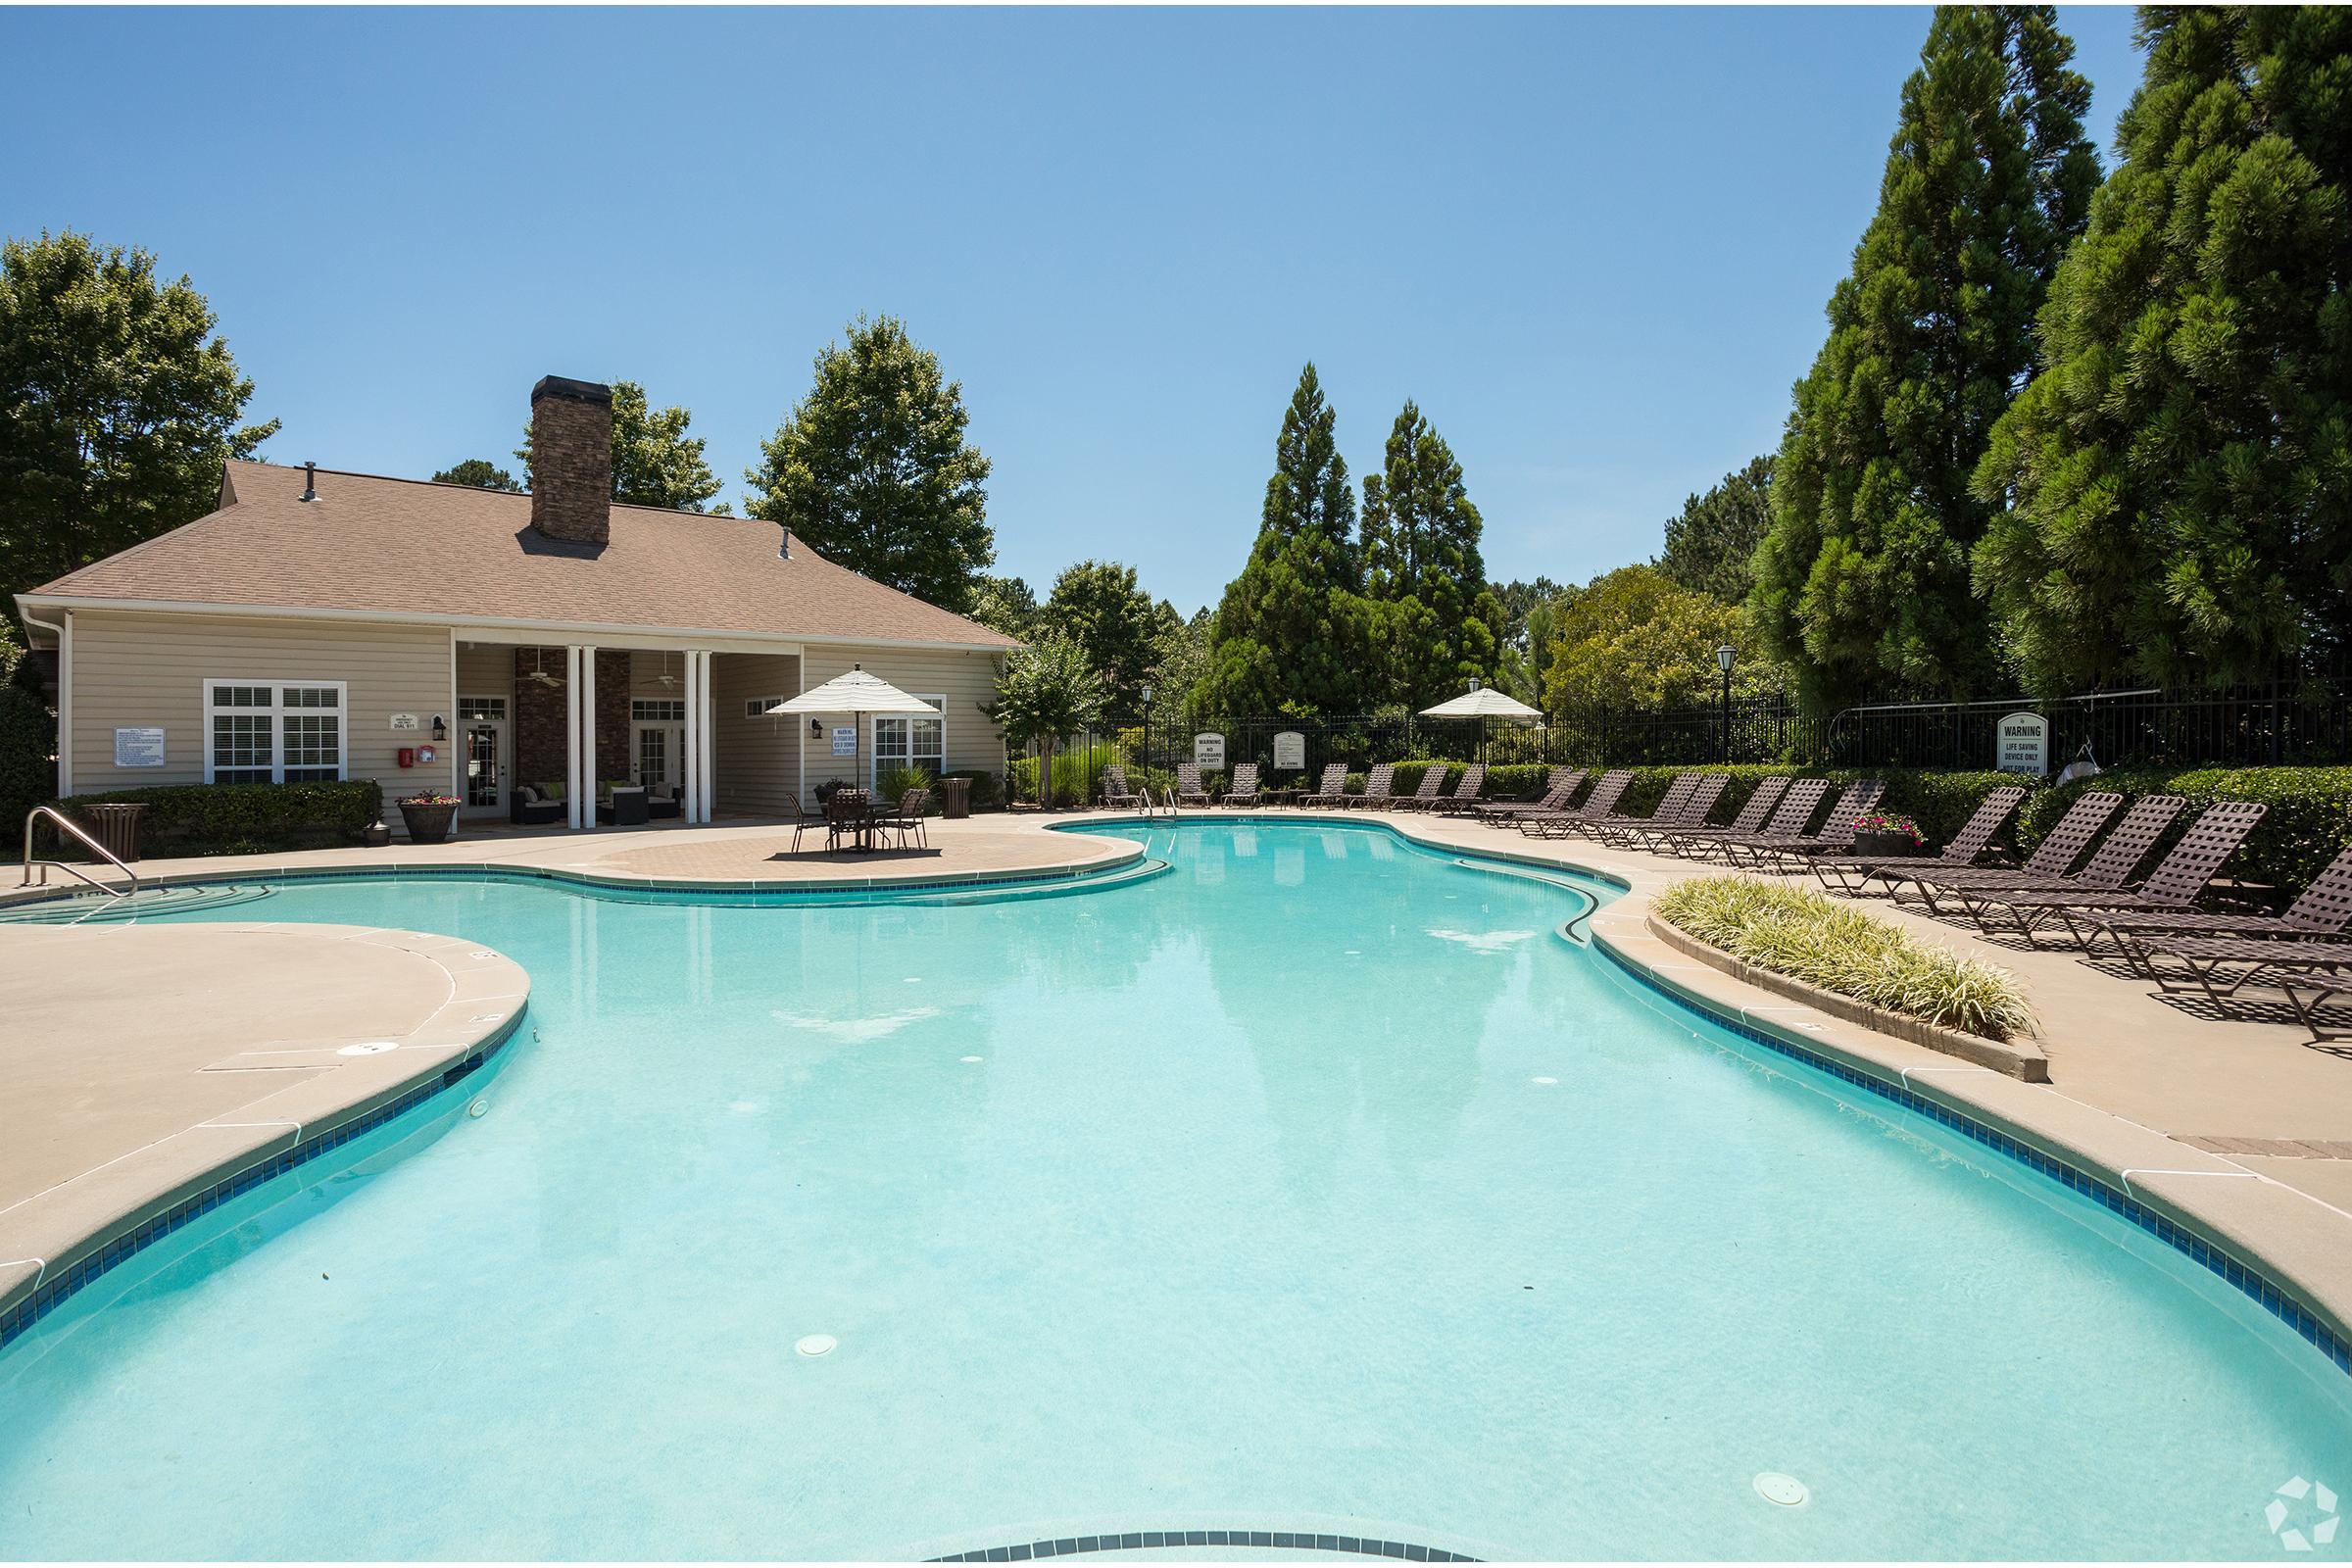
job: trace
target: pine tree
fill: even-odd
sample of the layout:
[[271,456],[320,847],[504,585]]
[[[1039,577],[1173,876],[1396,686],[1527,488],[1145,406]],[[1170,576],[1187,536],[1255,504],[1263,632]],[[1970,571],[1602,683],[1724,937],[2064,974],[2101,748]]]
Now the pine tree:
[[2352,638],[2352,12],[2316,7],[2145,8],[2139,32],[2147,57],[2143,81],[2118,125],[2122,163],[2094,199],[2087,231],[2061,268],[2041,321],[2043,368],[1999,424],[1978,476],[1981,495],[2006,504],[1975,555],[2014,669],[2035,690],[2055,693],[2142,680],[2177,683],[2263,678],[2300,647]]
[[1771,457],[1757,457],[1703,494],[1688,496],[1679,515],[1665,524],[1665,548],[1657,564],[1658,569],[1680,586],[1736,604],[1743,602],[1754,586],[1753,557],[1771,522]]
[[1386,696],[1418,708],[1457,694],[1472,680],[1492,683],[1496,678],[1504,617],[1503,606],[1486,583],[1481,548],[1482,518],[1467,496],[1462,466],[1413,403],[1408,400],[1396,417],[1385,448],[1383,471],[1364,479],[1362,561],[1367,594],[1390,603],[1391,657],[1397,683]]
[[1313,364],[1303,368],[1278,436],[1275,472],[1267,484],[1258,535],[1243,572],[1227,587],[1214,618],[1207,674],[1199,691],[1200,704],[1220,712],[1271,712],[1288,706],[1325,711],[1357,711],[1377,691],[1378,608],[1361,596],[1352,490],[1336,443],[1336,414],[1325,402]]
[[2098,169],[2080,122],[2090,93],[2049,7],[1938,7],[1917,71],[1906,83],[1876,214],[1829,306],[1830,338],[1801,382],[1773,475],[1773,523],[1756,557],[1752,603],[1767,648],[1797,670],[1801,693],[1816,706],[1838,706],[1872,690],[1970,691],[1993,676],[1984,608],[1972,593],[1969,555],[1991,511],[1969,487],[1991,428],[2033,365],[2032,324],[2065,246],[2082,227]]

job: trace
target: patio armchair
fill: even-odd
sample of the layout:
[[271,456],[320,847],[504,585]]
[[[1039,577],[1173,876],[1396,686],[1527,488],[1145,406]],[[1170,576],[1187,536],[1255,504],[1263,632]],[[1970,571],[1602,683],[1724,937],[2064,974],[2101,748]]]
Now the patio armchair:
[[515,825],[545,825],[564,822],[568,819],[564,787],[556,784],[537,783],[516,785],[510,794],[510,820]]
[[787,792],[784,797],[786,816],[792,821],[794,833],[792,853],[798,853],[802,836],[806,833],[814,830],[828,830],[828,847],[830,847],[829,813],[823,809],[811,811],[804,807],[797,793]]
[[[1988,792],[1969,820],[1937,856],[1925,862],[1947,867],[1971,867],[1989,846],[1991,839],[2028,794],[2023,787],[2005,786]],[[1872,881],[1888,865],[1907,870],[1922,862],[1914,858],[1862,858],[1827,855],[1811,858],[1807,866],[1829,891],[1858,898],[1870,894]]]
[[604,825],[626,826],[642,826],[648,821],[648,805],[647,792],[643,786],[608,782],[601,793],[595,808],[597,821]]
[[1174,801],[1177,806],[1196,805],[1205,808],[1212,804],[1210,796],[1203,786],[1198,764],[1191,761],[1177,763]]
[[1254,762],[1236,763],[1227,789],[1221,799],[1220,805],[1231,807],[1254,806],[1259,788],[1259,765]]
[[1106,765],[1102,777],[1103,805],[1107,808],[1114,809],[1148,807],[1148,801],[1130,786],[1123,763],[1114,762]]
[[872,819],[877,833],[897,835],[901,849],[912,844],[927,849],[927,828],[928,789],[917,787],[905,791],[896,808],[876,813]]
[[677,786],[663,783],[646,785],[648,815],[654,818],[672,818],[682,816],[682,798]]

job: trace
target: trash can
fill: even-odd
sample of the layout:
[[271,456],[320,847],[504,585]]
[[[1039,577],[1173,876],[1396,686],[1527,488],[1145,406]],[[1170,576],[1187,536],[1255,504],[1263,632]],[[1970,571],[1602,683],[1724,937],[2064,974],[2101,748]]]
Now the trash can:
[[966,818],[970,813],[969,803],[971,780],[966,777],[948,776],[940,781],[943,794],[943,817],[953,819]]
[[143,804],[98,804],[78,808],[79,823],[107,851],[124,863],[139,859],[138,837],[140,820],[146,808]]

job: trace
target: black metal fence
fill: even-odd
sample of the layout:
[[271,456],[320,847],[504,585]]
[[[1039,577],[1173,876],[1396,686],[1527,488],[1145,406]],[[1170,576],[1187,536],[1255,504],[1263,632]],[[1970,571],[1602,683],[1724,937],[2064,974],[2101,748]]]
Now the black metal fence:
[[[1056,747],[1056,792],[1066,798],[1097,798],[1102,768],[1112,760],[1160,775],[1195,758],[1197,735],[1221,735],[1226,764],[1255,760],[1270,784],[1342,761],[1357,772],[1378,761],[1438,758],[1506,763],[1662,765],[1726,761],[1845,767],[1990,768],[1995,765],[1998,723],[2007,715],[2031,711],[2049,721],[2049,766],[2061,767],[2086,744],[2101,765],[2320,765],[2352,763],[2352,679],[2338,672],[2228,690],[2170,692],[2153,688],[2046,699],[2024,698],[1869,705],[1810,715],[1785,694],[1674,710],[1587,708],[1534,723],[1425,718],[1401,710],[1350,715],[1156,715],[1152,722],[1067,738]],[[1014,765],[1015,798],[1034,799],[1035,748]]]

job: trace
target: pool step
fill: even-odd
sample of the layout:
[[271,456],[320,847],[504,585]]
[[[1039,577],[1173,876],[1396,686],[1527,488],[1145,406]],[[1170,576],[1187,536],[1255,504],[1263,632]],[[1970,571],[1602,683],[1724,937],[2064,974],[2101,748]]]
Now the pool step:
[[262,884],[208,883],[144,888],[121,897],[86,892],[19,905],[0,906],[0,923],[45,925],[133,923],[142,917],[186,913],[238,906],[270,897],[273,889]]

